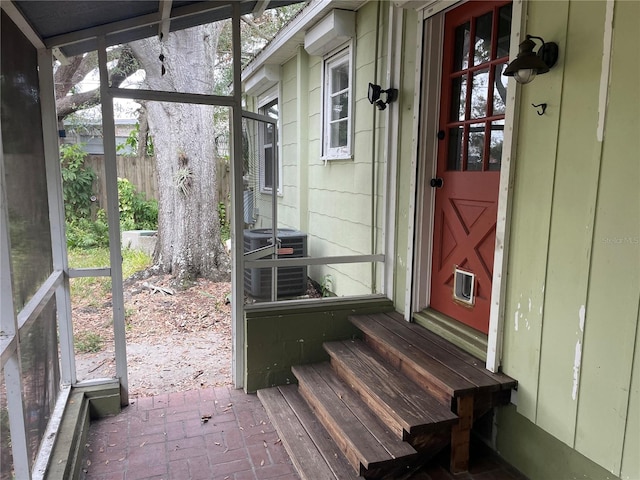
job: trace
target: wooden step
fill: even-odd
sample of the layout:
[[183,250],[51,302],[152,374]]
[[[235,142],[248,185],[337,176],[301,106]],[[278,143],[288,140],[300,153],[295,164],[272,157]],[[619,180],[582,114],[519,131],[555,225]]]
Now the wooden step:
[[484,364],[456,346],[419,326],[405,321],[402,315],[395,312],[364,315],[354,315],[349,317],[350,321],[363,332],[364,341],[387,361],[443,403],[450,402],[451,408],[458,416],[458,421],[451,429],[451,446],[450,469],[452,473],[461,473],[467,471],[469,463],[469,446],[471,429],[475,420],[495,406],[509,403],[510,389],[516,387],[516,381],[505,375],[492,373],[484,368]]
[[350,321],[363,332],[366,343],[370,346],[390,363],[437,398],[443,403],[450,402],[452,398],[510,389],[516,385],[516,381],[504,375],[491,373],[476,359],[452,344],[438,337],[420,326],[406,322],[399,313],[392,312],[378,314],[349,316]]
[[368,478],[381,477],[379,473],[410,464],[417,459],[417,452],[412,446],[404,442],[386,427],[348,385],[341,381],[327,362],[313,365],[295,366],[292,370],[299,382],[298,389],[357,473]]
[[283,386],[260,390],[257,393],[284,445],[298,473],[302,480],[331,479],[358,479],[357,474],[334,442],[326,430],[317,420],[309,407],[299,393],[296,385]]
[[324,343],[324,347],[331,357],[331,364],[338,374],[364,401],[399,437],[406,441],[429,433],[442,431],[450,432],[450,426],[457,421],[457,417],[451,410],[449,405],[443,405],[402,374],[388,365],[378,354],[360,340]]

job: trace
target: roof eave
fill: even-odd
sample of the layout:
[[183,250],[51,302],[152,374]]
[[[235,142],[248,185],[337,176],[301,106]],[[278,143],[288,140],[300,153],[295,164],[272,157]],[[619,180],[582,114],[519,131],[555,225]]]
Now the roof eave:
[[356,11],[369,0],[352,0],[347,3],[334,0],[313,0],[287,25],[279,32],[267,46],[257,54],[255,58],[245,66],[241,77],[243,83],[266,64],[274,64],[281,65],[287,61],[295,55],[299,46],[304,44],[304,33],[317,23],[330,11],[334,8],[341,8]]

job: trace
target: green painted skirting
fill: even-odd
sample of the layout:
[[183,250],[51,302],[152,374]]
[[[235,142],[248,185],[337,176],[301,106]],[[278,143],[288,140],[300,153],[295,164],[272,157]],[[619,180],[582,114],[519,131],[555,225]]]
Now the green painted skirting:
[[291,366],[328,360],[328,356],[322,347],[323,342],[353,338],[359,335],[359,330],[349,323],[347,318],[350,314],[384,312],[393,310],[393,303],[382,295],[358,298],[330,298],[314,301],[253,305],[245,310],[246,343],[245,352],[245,391],[250,392],[271,386],[295,383],[295,378],[291,372]]
[[613,480],[619,478],[596,464],[539,428],[517,412],[514,404],[497,410],[497,451],[502,457],[532,480]]
[[114,382],[97,386],[77,388],[73,389],[69,397],[57,435],[49,466],[45,476],[46,480],[66,480],[79,478],[84,449],[91,420],[120,413],[120,390],[118,381]]

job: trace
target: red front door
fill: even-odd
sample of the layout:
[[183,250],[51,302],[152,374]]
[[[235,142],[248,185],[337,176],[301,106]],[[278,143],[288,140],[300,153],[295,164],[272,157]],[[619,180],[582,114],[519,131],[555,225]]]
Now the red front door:
[[496,225],[498,192],[503,139],[506,95],[506,78],[502,74],[508,60],[511,19],[511,2],[496,2],[472,1],[446,13],[445,29],[438,152],[436,178],[430,183],[436,189],[430,307],[484,333],[488,332]]

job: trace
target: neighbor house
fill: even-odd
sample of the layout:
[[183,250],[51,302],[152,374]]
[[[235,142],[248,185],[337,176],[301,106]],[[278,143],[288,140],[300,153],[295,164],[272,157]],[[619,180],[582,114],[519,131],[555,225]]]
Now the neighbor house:
[[[107,414],[128,403],[126,348],[116,189],[114,97],[228,106],[232,111],[233,297],[234,382],[249,392],[258,390],[268,409],[298,405],[297,382],[306,401],[318,399],[310,377],[334,397],[312,406],[336,443],[334,463],[344,456],[348,471],[372,476],[389,474],[375,457],[361,458],[340,430],[354,426],[343,411],[330,412],[322,408],[357,401],[364,428],[382,418],[400,443],[385,452],[394,468],[401,454],[413,461],[417,449],[432,453],[451,443],[453,472],[467,469],[471,427],[517,469],[532,478],[640,478],[638,321],[640,298],[640,76],[638,62],[640,3],[629,1],[494,1],[417,0],[405,1],[312,0],[241,73],[238,60],[234,66],[235,92],[229,97],[112,88],[106,78],[107,46],[232,16],[237,41],[241,14],[290,3],[285,1],[189,2],[34,2],[2,1],[2,129],[0,267],[2,390],[2,463],[12,465],[17,478],[69,478],[78,474],[78,457],[88,418]],[[112,263],[104,268],[78,271],[67,265],[51,60],[98,49],[102,74],[102,106]],[[114,378],[76,381],[69,277],[111,275],[116,368]],[[521,45],[545,53],[532,67],[513,65]],[[308,276],[327,298],[306,298]],[[290,448],[304,443],[301,437],[282,439]],[[521,84],[503,74],[509,64],[519,81],[534,80]],[[404,413],[386,407],[404,400]]]

